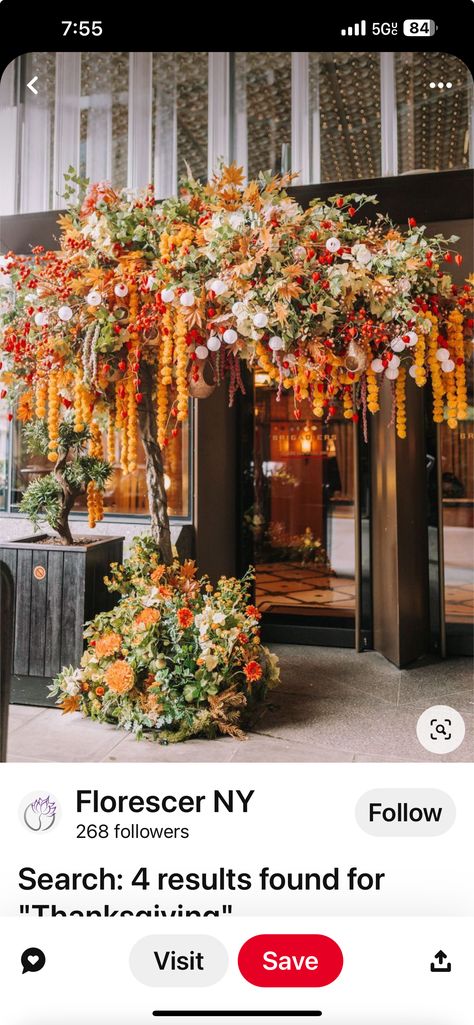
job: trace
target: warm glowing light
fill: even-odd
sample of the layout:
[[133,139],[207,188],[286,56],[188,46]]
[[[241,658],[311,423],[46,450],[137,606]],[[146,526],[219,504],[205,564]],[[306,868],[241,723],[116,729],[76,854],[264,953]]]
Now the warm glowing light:
[[310,454],[312,447],[312,439],[310,434],[302,434],[300,441],[301,451],[305,454]]
[[164,473],[164,482],[165,490],[167,491],[170,489],[171,485],[171,479],[168,474]]

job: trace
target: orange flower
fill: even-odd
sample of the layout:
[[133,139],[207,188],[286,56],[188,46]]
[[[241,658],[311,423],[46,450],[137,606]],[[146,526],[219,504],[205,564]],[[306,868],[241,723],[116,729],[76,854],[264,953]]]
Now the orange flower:
[[96,688],[96,695],[100,697],[104,695],[105,693],[105,688],[101,686],[100,686]]
[[73,696],[66,696],[61,703],[59,707],[61,707],[63,714],[77,711],[79,707],[80,701],[80,697],[77,695]]
[[154,570],[151,575],[151,579],[153,583],[158,584],[162,578],[166,571],[166,565],[159,565]]
[[131,690],[134,684],[134,672],[131,666],[123,659],[119,659],[112,663],[108,668],[104,676],[104,679],[108,687],[113,691],[119,694],[123,694]]
[[186,629],[188,627],[193,623],[194,619],[193,614],[189,608],[184,607],[184,608],[179,609],[177,615],[179,624],[182,629]]
[[18,419],[23,422],[26,422],[32,419],[33,415],[33,393],[31,389],[28,389],[20,398],[18,403],[17,414]]
[[239,633],[238,638],[237,638],[239,642],[240,643],[244,645],[248,643],[249,638],[248,637],[245,633]]
[[164,598],[168,598],[172,596],[173,592],[172,588],[168,586],[164,585],[159,587],[159,593],[160,597]]
[[261,617],[261,614],[257,607],[253,605],[247,605],[245,612],[248,617],[256,618],[258,621]]
[[262,669],[258,662],[251,660],[244,667],[244,673],[248,681],[255,681],[259,680],[262,676]]
[[85,217],[92,213],[99,201],[103,201],[109,206],[116,200],[117,195],[112,188],[105,183],[93,184],[89,189],[80,209],[80,217]]
[[112,655],[120,651],[122,643],[122,637],[117,633],[112,632],[105,634],[95,642],[95,651],[99,658]]
[[146,630],[161,620],[161,613],[155,608],[150,607],[144,609],[134,617],[134,624],[137,628],[143,626]]

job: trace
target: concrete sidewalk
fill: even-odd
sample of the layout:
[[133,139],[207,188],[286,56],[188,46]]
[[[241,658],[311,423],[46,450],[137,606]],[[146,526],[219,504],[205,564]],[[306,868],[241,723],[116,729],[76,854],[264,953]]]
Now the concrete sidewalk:
[[[283,686],[271,694],[247,740],[243,742],[223,737],[214,741],[192,740],[182,744],[164,746],[144,740],[139,742],[110,726],[92,722],[77,714],[63,716],[58,709],[43,709],[26,706],[11,706],[8,757],[9,762],[82,762],[312,762],[393,761],[474,761],[474,689],[471,661],[463,658],[427,663],[401,672],[375,652],[358,655],[351,650],[284,645],[272,645],[281,660]],[[421,748],[416,736],[416,723],[421,711],[433,704],[450,704],[463,715],[466,723],[466,740],[454,753],[438,758]]]

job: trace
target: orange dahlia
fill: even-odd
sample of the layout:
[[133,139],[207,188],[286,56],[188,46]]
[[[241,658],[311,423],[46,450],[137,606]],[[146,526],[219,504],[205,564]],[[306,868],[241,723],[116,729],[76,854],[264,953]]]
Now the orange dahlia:
[[120,634],[113,632],[109,632],[98,639],[95,643],[95,651],[99,658],[112,655],[120,651],[122,643],[122,638]]
[[123,659],[120,659],[115,661],[109,666],[104,675],[104,680],[109,689],[119,694],[123,694],[131,690],[134,684],[134,672],[131,666]]
[[134,617],[134,625],[137,627],[143,627],[147,630],[161,620],[161,613],[155,608],[149,607],[144,609]]
[[262,676],[262,669],[258,662],[254,660],[250,660],[244,667],[244,673],[248,681],[255,681],[259,680]]
[[151,575],[151,579],[153,583],[158,584],[162,578],[166,571],[166,565],[158,565],[152,573]]
[[186,629],[188,627],[193,623],[194,619],[193,614],[189,608],[185,607],[180,609],[179,608],[177,615],[179,624],[182,629]]
[[257,607],[253,605],[248,605],[245,610],[246,614],[249,618],[256,618],[258,621],[261,617],[261,613]]

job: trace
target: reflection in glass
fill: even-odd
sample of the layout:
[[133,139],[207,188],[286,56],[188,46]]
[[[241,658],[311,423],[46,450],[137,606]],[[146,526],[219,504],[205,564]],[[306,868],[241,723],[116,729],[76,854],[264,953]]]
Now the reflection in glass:
[[93,181],[112,181],[115,188],[125,187],[127,183],[128,96],[129,52],[116,52],[88,53],[81,54],[81,173]]
[[178,179],[190,170],[195,178],[207,181],[208,149],[208,52],[191,52],[154,52],[153,57],[153,122],[154,144],[154,169],[155,189],[158,196],[163,197],[176,193]]
[[262,612],[284,615],[316,615],[353,617],[355,601],[355,573],[353,431],[352,422],[334,420],[327,426],[313,417],[309,406],[299,422],[294,419],[292,398],[284,393],[278,403],[276,393],[257,375],[254,446],[255,459],[254,482],[254,505],[245,513],[245,527],[252,535],[256,568],[256,600]]
[[398,130],[399,173],[418,171],[439,171],[460,168],[469,166],[469,116],[472,79],[465,65],[457,58],[448,53],[395,53]]
[[233,152],[237,163],[243,167],[249,180],[255,177],[262,171],[270,170],[273,174],[290,170],[291,158],[291,52],[234,52],[233,57],[234,83]]
[[440,448],[442,483],[445,594],[445,614],[447,623],[472,623],[474,614],[474,374],[474,365],[472,354],[468,366],[468,421],[458,424],[457,430],[452,430],[444,423],[440,425]]
[[[117,452],[113,474],[108,484],[104,497],[105,514],[148,515],[148,504],[145,474],[145,458],[143,449],[139,440],[137,465],[137,472],[126,474],[121,470]],[[175,438],[171,438],[164,454],[165,460],[165,479],[170,517],[188,517],[190,513],[189,425],[187,420]],[[11,503],[14,507],[19,505],[25,488],[36,477],[51,472],[51,465],[45,457],[29,455],[26,451],[21,434],[20,427],[17,422],[14,440],[14,459]],[[75,506],[75,511],[82,511],[86,509],[86,499],[84,495]],[[2,470],[3,434],[0,434],[0,481]]]
[[378,53],[309,52],[310,134],[313,153],[312,180],[316,180],[319,154],[314,152],[318,129],[313,120],[319,116],[320,124],[320,181],[338,181],[379,176],[381,171],[380,76],[380,61]]

